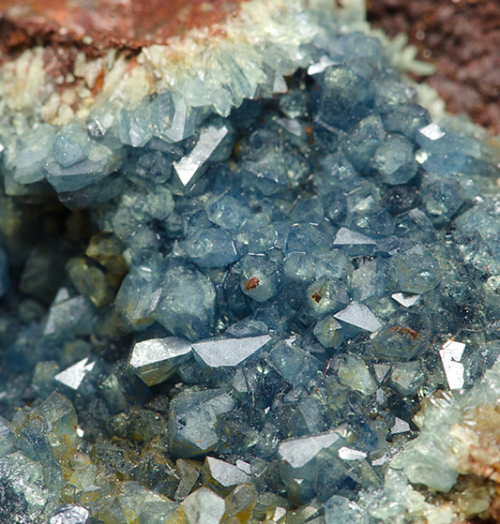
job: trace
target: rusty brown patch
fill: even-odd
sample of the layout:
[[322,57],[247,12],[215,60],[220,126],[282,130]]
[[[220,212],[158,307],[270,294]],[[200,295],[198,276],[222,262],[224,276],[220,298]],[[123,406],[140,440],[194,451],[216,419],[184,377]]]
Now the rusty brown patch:
[[311,297],[315,302],[319,303],[322,299],[321,295],[317,292],[315,292]]
[[244,286],[247,291],[255,289],[260,284],[260,280],[256,277],[253,277],[248,280],[245,280],[244,282]]

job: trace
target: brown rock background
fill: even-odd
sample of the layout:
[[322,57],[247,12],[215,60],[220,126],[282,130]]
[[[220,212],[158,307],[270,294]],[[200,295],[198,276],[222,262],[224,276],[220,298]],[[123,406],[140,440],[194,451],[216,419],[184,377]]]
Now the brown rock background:
[[500,1],[496,0],[367,0],[368,18],[373,26],[383,28],[391,38],[401,32],[407,32],[410,42],[419,49],[419,59],[430,61],[436,66],[437,72],[426,79],[439,93],[446,103],[449,111],[453,113],[468,112],[475,122],[487,128],[491,134],[500,134]]

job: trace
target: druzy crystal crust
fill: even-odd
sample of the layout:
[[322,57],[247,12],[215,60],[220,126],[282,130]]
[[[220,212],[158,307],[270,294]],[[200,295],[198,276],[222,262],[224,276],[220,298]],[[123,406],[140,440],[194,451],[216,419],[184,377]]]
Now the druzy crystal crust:
[[[217,524],[450,523],[479,518],[498,519],[497,465],[498,461],[497,408],[500,302],[498,150],[472,123],[444,116],[436,123],[420,103],[423,95],[400,75],[401,56],[368,31],[358,1],[335,9],[327,2],[259,2],[241,2],[239,16],[228,15],[224,34],[197,29],[167,45],[138,45],[136,61],[116,50],[104,59],[75,56],[73,74],[51,102],[54,78],[45,75],[43,49],[35,45],[0,67],[4,87],[29,71],[21,106],[8,94],[1,105],[3,190],[0,197],[0,518],[5,524]],[[99,86],[89,94],[80,89],[93,79]]]

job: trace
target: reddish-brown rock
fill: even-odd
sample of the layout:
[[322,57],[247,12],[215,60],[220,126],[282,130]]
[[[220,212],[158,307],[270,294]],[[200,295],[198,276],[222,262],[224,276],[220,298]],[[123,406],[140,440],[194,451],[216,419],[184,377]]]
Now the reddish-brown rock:
[[134,50],[146,45],[157,44],[164,44],[169,37],[183,35],[188,30],[194,28],[208,27],[237,12],[239,5],[243,0],[89,0],[85,2],[78,0],[26,0],[21,3],[15,0],[0,0],[0,50],[4,55],[23,50],[36,43],[64,45],[77,45],[83,48],[90,54],[100,48],[110,46]]

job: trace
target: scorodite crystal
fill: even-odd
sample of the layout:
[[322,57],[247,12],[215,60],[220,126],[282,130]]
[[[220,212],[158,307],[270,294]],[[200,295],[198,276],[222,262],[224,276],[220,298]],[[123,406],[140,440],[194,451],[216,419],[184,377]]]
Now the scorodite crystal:
[[74,93],[64,78],[56,101],[69,107],[55,117],[44,94],[56,91],[37,47],[0,67],[4,84],[26,69],[42,97],[20,106],[8,93],[1,107],[3,150],[0,209],[0,517],[7,522],[48,524],[266,524],[414,522],[447,523],[486,515],[499,502],[493,485],[498,452],[494,395],[500,386],[497,358],[500,317],[499,285],[498,152],[472,124],[445,116],[436,124],[420,104],[419,92],[397,74],[398,57],[363,25],[354,0],[342,9],[318,2],[252,0],[241,4],[241,13],[213,34],[197,32],[171,42],[177,59],[166,45],[144,45],[134,59],[115,50],[103,58],[78,53],[73,66]]

